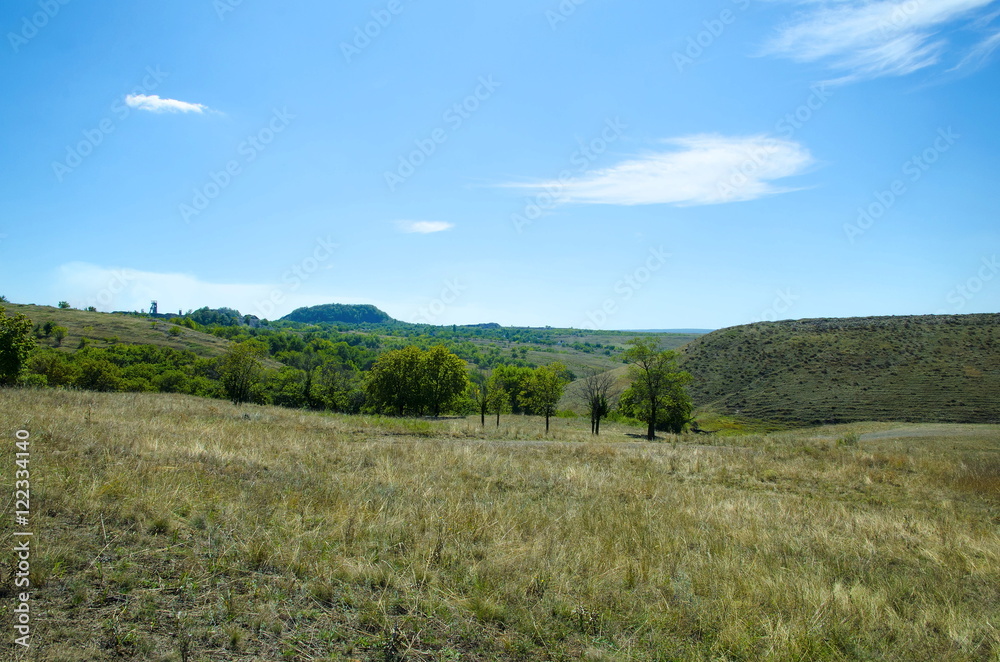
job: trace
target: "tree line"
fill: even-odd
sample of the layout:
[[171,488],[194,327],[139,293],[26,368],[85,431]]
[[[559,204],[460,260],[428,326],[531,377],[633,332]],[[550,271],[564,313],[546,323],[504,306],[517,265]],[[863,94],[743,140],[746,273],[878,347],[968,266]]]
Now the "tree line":
[[[360,386],[364,411],[402,416],[415,416],[477,413],[484,428],[487,416],[495,417],[497,427],[503,413],[543,415],[546,432],[573,375],[559,362],[533,368],[500,366],[490,370],[469,369],[461,358],[439,345],[426,350],[413,346],[383,352],[359,382],[353,382],[334,368],[315,382],[329,410],[345,411],[340,405],[346,392]],[[689,421],[693,407],[685,386],[691,383],[691,375],[678,369],[676,352],[659,350],[656,338],[636,338],[629,342],[623,358],[628,365],[628,386],[620,389],[613,373],[595,371],[582,380],[578,398],[590,417],[592,434],[599,435],[601,421],[615,412],[646,423],[646,437],[652,441],[656,431],[681,432]],[[263,369],[264,346],[248,340],[229,349],[223,367],[223,383],[232,401],[237,404],[253,401],[254,384]]]
[[[192,352],[148,345],[83,346],[73,354],[36,346],[36,339],[51,337],[57,347],[65,333],[59,326],[34,327],[23,313],[9,317],[0,305],[0,386],[18,385],[68,387],[99,391],[160,391],[229,399],[236,404],[253,403],[350,413],[367,412],[403,416],[478,415],[484,427],[488,415],[499,427],[501,414],[530,414],[544,417],[546,432],[573,375],[559,362],[541,366],[501,364],[489,367],[468,366],[468,361],[441,344],[425,348],[413,345],[379,351],[358,335],[349,339],[355,344],[315,336],[305,339],[287,333],[235,341],[222,357],[212,359],[195,356]],[[651,440],[657,430],[680,432],[689,420],[693,406],[685,388],[692,378],[677,368],[676,352],[658,350],[656,338],[636,338],[629,342],[622,358],[628,365],[627,387],[611,372],[593,372],[580,381],[575,398],[590,418],[592,434],[599,435],[601,421],[612,415],[644,422]],[[269,358],[292,364],[269,368]]]

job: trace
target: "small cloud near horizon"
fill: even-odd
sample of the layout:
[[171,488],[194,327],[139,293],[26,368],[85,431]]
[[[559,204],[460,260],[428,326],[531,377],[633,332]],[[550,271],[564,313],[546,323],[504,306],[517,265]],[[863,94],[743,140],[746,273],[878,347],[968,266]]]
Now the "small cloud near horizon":
[[[173,273],[151,272],[124,267],[110,267],[83,262],[72,262],[58,266],[52,277],[53,292],[76,308],[95,307],[101,312],[147,310],[152,300],[158,300],[161,312],[197,309],[205,306],[234,308],[245,314],[252,314],[262,318],[277,319],[299,307],[329,303],[332,295],[328,292],[296,290],[286,285],[265,283],[211,282],[189,273]],[[373,302],[339,294],[334,299],[340,303],[351,304]],[[280,293],[280,303],[275,303],[275,291]]]
[[405,233],[431,234],[446,231],[455,227],[453,223],[438,221],[413,221],[403,220],[396,222],[396,226]]
[[126,104],[133,109],[149,111],[155,113],[196,113],[201,114],[212,109],[202,104],[193,103],[167,98],[162,98],[157,95],[149,95],[140,94],[136,95],[127,95]]

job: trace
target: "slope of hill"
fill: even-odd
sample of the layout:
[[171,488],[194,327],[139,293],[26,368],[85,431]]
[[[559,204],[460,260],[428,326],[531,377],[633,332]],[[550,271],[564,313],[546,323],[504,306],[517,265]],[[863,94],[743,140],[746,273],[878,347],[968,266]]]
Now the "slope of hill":
[[887,317],[803,320],[755,324],[720,330],[692,342],[683,349],[682,366],[696,378],[691,388],[696,405],[719,412],[753,418],[805,422],[842,422],[868,420],[893,420],[923,422],[1000,422],[1000,314],[981,314],[977,315]]
[[[126,314],[117,314],[58,308],[47,306],[28,305],[5,303],[7,314],[24,313],[35,325],[44,326],[47,322],[67,328],[67,334],[59,348],[65,351],[71,351],[77,348],[83,338],[93,341],[112,343],[146,344],[193,352],[200,356],[208,358],[222,355],[230,344],[229,340],[165,322]],[[53,340],[42,340],[43,345],[55,345]]]

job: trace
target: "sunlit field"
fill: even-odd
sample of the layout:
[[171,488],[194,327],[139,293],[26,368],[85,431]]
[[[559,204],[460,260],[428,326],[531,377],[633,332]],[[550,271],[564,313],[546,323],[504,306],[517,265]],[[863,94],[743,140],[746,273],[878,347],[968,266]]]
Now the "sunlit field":
[[[32,561],[33,646],[26,654],[3,638],[4,660],[382,660],[999,660],[1000,651],[1000,426],[905,426],[862,424],[753,435],[667,437],[650,444],[637,437],[643,431],[608,423],[599,441],[592,439],[585,419],[555,419],[547,437],[542,419],[511,416],[480,428],[478,418],[422,420],[327,415],[169,395],[103,394],[49,390],[0,390],[0,420],[7,456],[0,461],[5,488],[13,488],[14,431],[30,431],[33,529],[37,556]],[[8,513],[3,514],[2,593],[12,597],[13,529]],[[10,624],[14,600],[4,600],[5,622]]]

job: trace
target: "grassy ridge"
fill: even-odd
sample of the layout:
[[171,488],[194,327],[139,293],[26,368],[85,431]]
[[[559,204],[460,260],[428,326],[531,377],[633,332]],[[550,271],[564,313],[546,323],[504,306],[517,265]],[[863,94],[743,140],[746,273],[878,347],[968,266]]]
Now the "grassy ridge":
[[683,367],[695,377],[691,390],[697,405],[726,414],[737,414],[752,418],[814,423],[840,421],[885,420],[995,423],[1000,421],[1000,314],[858,318],[761,323],[721,330],[696,340],[684,348]]
[[[8,315],[19,313],[26,315],[35,325],[43,325],[48,322],[67,328],[68,332],[61,345],[63,351],[74,351],[83,337],[95,342],[97,346],[106,343],[146,344],[193,352],[199,356],[209,358],[222,355],[230,344],[228,340],[159,320],[154,325],[151,320],[134,316],[41,306],[4,303]],[[50,339],[40,341],[42,345],[54,346],[54,341]]]
[[[317,415],[274,408],[243,408],[184,396],[0,390],[0,429],[6,438],[21,426],[32,431],[33,510],[39,553],[33,563],[37,660],[630,660],[994,660],[1000,653],[1000,535],[1000,427],[972,426],[942,444],[943,428],[925,437],[893,439],[890,426],[849,426],[725,440],[725,449],[679,444],[587,443],[586,421],[559,421],[558,443],[539,442],[540,421],[510,416],[499,433],[462,419],[434,422]],[[5,619],[10,618],[10,576],[2,562]],[[3,517],[0,547],[11,550],[9,517]],[[0,645],[0,658],[13,655],[9,636]]]

